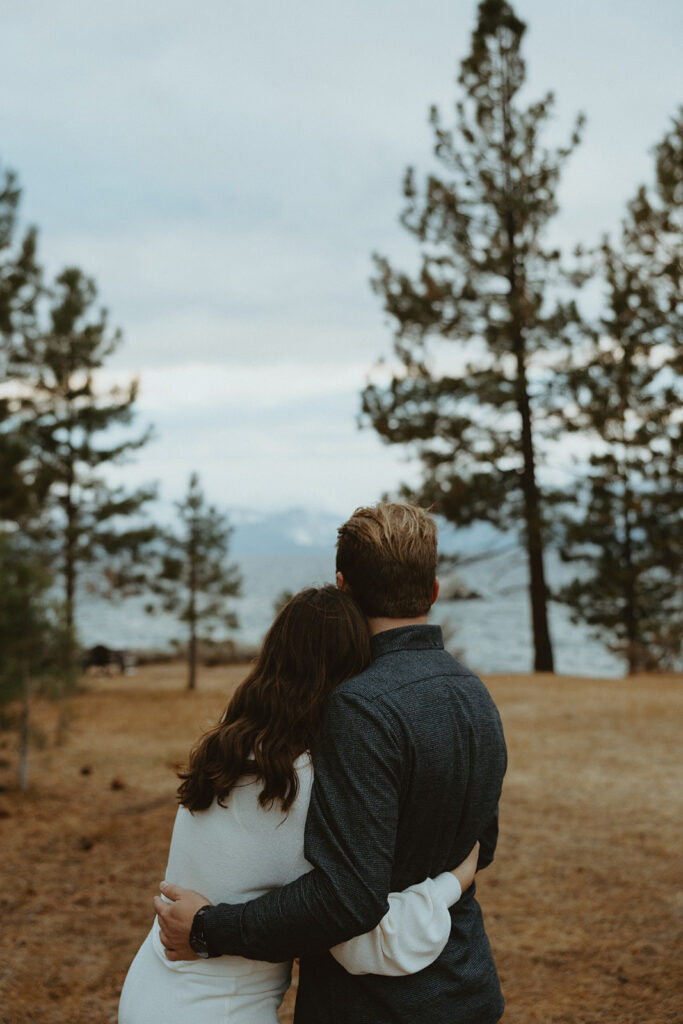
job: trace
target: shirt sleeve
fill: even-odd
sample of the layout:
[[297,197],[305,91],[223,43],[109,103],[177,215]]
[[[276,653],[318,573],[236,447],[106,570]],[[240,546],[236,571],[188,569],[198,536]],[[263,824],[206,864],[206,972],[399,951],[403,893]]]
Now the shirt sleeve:
[[444,949],[451,933],[451,919],[448,908],[458,901],[462,893],[459,881],[451,872],[445,872],[434,879],[430,878],[399,893],[389,893],[389,910],[373,930],[333,947],[330,951],[336,960],[351,974],[374,974],[397,976],[415,973],[432,964]]
[[480,847],[477,870],[480,870],[490,865],[493,861],[498,838],[499,826],[499,814],[497,806],[496,809],[479,837]]
[[313,753],[315,775],[305,833],[305,856],[314,869],[293,882],[245,904],[219,904],[204,913],[204,933],[211,956],[226,954],[276,962],[302,955],[318,954],[352,937],[372,930],[388,910],[404,756],[398,731],[380,706],[352,693],[338,691],[330,698],[325,727]]

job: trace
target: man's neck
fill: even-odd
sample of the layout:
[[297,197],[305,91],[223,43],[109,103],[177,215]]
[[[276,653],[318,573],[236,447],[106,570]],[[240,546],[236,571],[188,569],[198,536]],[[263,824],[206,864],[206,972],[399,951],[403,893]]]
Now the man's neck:
[[371,636],[374,636],[382,632],[403,627],[417,625],[425,625],[427,622],[427,615],[414,618],[397,619],[384,617],[368,618],[368,623]]

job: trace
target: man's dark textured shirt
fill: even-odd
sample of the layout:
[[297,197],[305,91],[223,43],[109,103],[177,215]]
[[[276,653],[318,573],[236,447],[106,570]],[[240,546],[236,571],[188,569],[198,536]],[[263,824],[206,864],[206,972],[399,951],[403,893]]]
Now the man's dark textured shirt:
[[388,908],[387,895],[456,866],[480,839],[480,867],[491,863],[497,839],[497,809],[506,763],[506,749],[499,714],[483,683],[444,650],[439,626],[415,625],[386,631],[373,638],[373,662],[363,673],[339,686],[330,699],[325,729],[313,753],[315,777],[305,836],[305,854],[315,869],[290,884],[244,905],[217,905],[205,914],[205,934],[210,952],[274,961],[302,957],[295,1024],[494,1024],[503,1013],[503,998],[473,885],[451,909],[452,931],[444,951],[431,966],[405,978],[347,974],[327,951],[331,946],[374,928]]

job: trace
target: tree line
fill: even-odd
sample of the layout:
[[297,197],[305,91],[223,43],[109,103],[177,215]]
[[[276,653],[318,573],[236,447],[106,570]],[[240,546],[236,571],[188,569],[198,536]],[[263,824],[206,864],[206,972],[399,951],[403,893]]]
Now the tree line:
[[148,593],[148,611],[171,610],[186,626],[188,638],[188,688],[195,687],[198,638],[221,626],[234,627],[237,620],[225,600],[240,594],[239,570],[227,560],[231,528],[225,516],[207,502],[195,473],[191,476],[185,498],[176,504],[177,526],[161,527],[149,512],[158,493],[154,484],[132,489],[111,482],[111,468],[125,465],[151,438],[152,430],[134,431],[138,380],[106,387],[100,373],[122,340],[120,331],[111,329],[106,311],[98,307],[96,283],[79,268],[67,267],[49,284],[39,263],[36,228],[18,233],[20,191],[15,174],[6,169],[0,176],[0,709],[23,693],[22,736],[27,739],[28,694],[38,686],[63,690],[74,684],[78,662],[75,609],[85,590],[109,596]]
[[[557,191],[563,169],[581,140],[584,118],[578,115],[565,144],[552,149],[543,140],[554,102],[552,93],[526,105],[519,94],[527,78],[522,48],[525,26],[505,0],[484,0],[479,4],[469,54],[461,61],[454,124],[446,124],[435,106],[431,111],[436,169],[420,184],[412,167],[404,175],[402,224],[417,242],[420,269],[408,274],[377,254],[373,286],[395,326],[393,368],[375,375],[363,392],[361,423],[371,426],[386,443],[407,446],[422,463],[422,486],[402,490],[406,496],[429,503],[449,521],[464,526],[479,520],[519,533],[526,552],[536,671],[555,670],[547,607],[553,595],[625,661],[629,672],[676,665],[683,641],[682,412],[683,106],[656,149],[653,180],[639,188],[626,208],[618,237],[575,250],[570,264],[548,238],[548,226],[558,211]],[[546,579],[544,554],[550,544],[578,568],[573,582],[551,595]],[[581,310],[577,295],[588,279],[601,281],[601,309],[592,316]],[[578,453],[571,464],[567,448]]]

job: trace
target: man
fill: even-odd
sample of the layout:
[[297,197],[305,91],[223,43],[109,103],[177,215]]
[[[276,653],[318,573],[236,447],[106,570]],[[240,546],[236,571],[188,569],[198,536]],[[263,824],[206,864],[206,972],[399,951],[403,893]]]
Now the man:
[[436,575],[436,524],[423,510],[407,504],[385,503],[359,510],[340,528],[337,549],[337,585],[349,590],[366,614],[372,636],[373,662],[363,673],[339,686],[330,699],[326,725],[313,753],[315,781],[306,827],[305,855],[315,869],[289,885],[242,905],[207,906],[203,897],[171,885],[163,889],[174,903],[155,902],[169,959],[228,954],[275,962],[301,957],[296,1024],[397,1024],[494,1024],[502,1015],[503,998],[473,885],[453,908],[451,936],[441,956],[428,968],[403,978],[347,974],[327,952],[331,946],[372,929],[388,909],[387,896],[460,862],[478,839],[481,843],[479,868],[491,863],[497,838],[497,807],[507,761],[500,717],[483,682],[444,651],[440,627],[427,625],[427,614],[439,591]]

